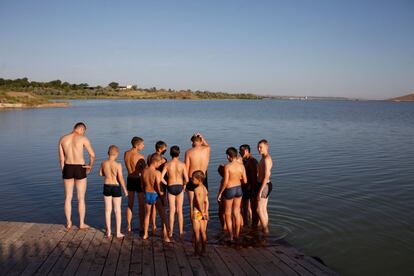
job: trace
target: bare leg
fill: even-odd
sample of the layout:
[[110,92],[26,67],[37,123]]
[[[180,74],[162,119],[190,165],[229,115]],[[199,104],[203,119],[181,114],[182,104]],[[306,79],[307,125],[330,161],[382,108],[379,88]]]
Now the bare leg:
[[119,238],[123,238],[124,236],[121,232],[121,224],[122,218],[121,209],[122,197],[113,197],[113,202],[115,215],[116,227],[116,237]]
[[235,230],[234,235],[237,240],[238,240],[241,227],[241,219],[242,221],[240,208],[241,202],[241,197],[237,198],[234,198],[233,201],[233,212],[235,220],[235,224],[234,229]]
[[199,250],[200,234],[201,224],[200,226],[200,221],[196,220],[193,220],[193,236],[194,236],[193,240],[195,240],[194,246],[195,252],[194,254],[197,255],[199,254]]
[[258,202],[258,214],[261,226],[264,233],[267,233],[268,231],[268,224],[267,217],[265,213],[266,212],[265,209],[267,204],[267,199],[261,198],[260,199]]
[[74,185],[74,179],[64,179],[65,196],[64,203],[64,210],[67,222],[66,223],[66,228],[69,229],[72,227],[71,213],[72,205],[72,201]]
[[182,240],[183,228],[183,209],[182,211],[184,197],[184,193],[183,192],[176,196],[176,207],[178,219],[179,237],[180,240]]
[[233,230],[232,213],[233,199],[228,200],[226,199],[224,200],[224,204],[225,212],[224,210],[225,216],[225,220],[227,228],[229,235],[229,237],[232,242],[233,238]]
[[144,223],[145,211],[145,199],[144,194],[145,193],[141,192],[139,193],[138,194],[138,198],[139,216],[139,231],[142,231],[144,227],[143,228]]
[[112,196],[104,196],[105,210],[105,217],[106,233],[106,237],[110,237],[111,235],[111,222],[112,204]]
[[143,239],[148,239],[148,231],[150,219],[151,214],[151,210],[153,206],[154,205],[146,204],[145,205],[145,211],[144,226],[144,232]]
[[201,227],[200,226],[201,234],[201,242],[202,246],[201,251],[201,255],[204,255],[206,251],[207,236],[206,231],[207,226],[207,222],[206,220],[202,220],[200,221]]
[[75,180],[76,188],[77,192],[78,206],[79,218],[80,220],[79,229],[86,229],[90,227],[85,223],[86,204],[85,203],[85,195],[87,187],[87,179],[85,178],[80,180]]
[[263,200],[263,206],[264,216],[266,228],[264,230],[265,233],[268,233],[269,231],[269,225],[268,227],[269,222],[268,217],[268,211],[267,207],[268,203],[268,198],[267,198]]
[[174,224],[174,220],[176,208],[176,196],[172,195],[173,194],[168,194],[169,210],[169,233],[168,233],[170,238],[172,237],[173,233]]
[[132,229],[131,223],[132,219],[133,209],[135,196],[135,192],[133,191],[128,191],[128,206],[126,210],[126,214],[127,230],[129,233]]
[[156,222],[156,212],[157,212],[156,208],[152,208],[151,214],[152,226],[152,235],[154,236],[156,233],[156,227],[157,229]]
[[158,209],[159,214],[161,218],[162,226],[163,237],[165,242],[170,242],[170,240],[168,236],[167,230],[166,219],[166,215],[165,208],[160,200],[157,200],[156,204],[156,208]]

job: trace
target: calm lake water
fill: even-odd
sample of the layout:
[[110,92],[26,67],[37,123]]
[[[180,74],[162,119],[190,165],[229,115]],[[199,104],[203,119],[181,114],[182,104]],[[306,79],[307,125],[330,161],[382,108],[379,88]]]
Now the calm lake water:
[[[64,223],[63,204],[63,186],[59,168],[57,146],[59,137],[70,131],[76,121],[85,121],[88,126],[87,134],[97,154],[96,165],[88,180],[87,204],[87,223],[99,227],[104,225],[102,193],[102,181],[97,172],[100,162],[105,158],[108,144],[117,144],[123,151],[129,148],[131,137],[137,135],[145,139],[145,155],[153,152],[154,143],[161,138],[170,145],[178,144],[183,151],[190,146],[189,138],[194,131],[202,131],[212,148],[209,179],[212,214],[216,208],[215,201],[219,180],[216,166],[226,161],[225,151],[227,147],[247,143],[252,146],[254,155],[259,158],[255,145],[260,138],[267,138],[270,143],[270,151],[275,163],[272,173],[272,180],[275,186],[269,202],[270,223],[274,234],[285,234],[288,241],[308,254],[321,257],[329,266],[344,275],[414,275],[414,103],[318,101],[135,101],[73,101],[71,108],[0,111],[0,220]],[[217,217],[212,217],[212,223],[217,225]],[[77,223],[76,205],[73,219]]]

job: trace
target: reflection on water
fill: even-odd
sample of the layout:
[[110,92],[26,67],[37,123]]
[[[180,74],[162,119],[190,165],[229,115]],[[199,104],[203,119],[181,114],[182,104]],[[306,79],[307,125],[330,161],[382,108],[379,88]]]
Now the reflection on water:
[[[87,133],[97,154],[96,165],[88,179],[87,206],[87,223],[97,227],[104,226],[102,191],[102,180],[97,173],[97,168],[106,155],[108,144],[116,144],[123,150],[128,149],[131,136],[138,135],[145,139],[145,155],[151,153],[157,140],[162,139],[170,145],[178,144],[183,151],[190,146],[189,138],[194,131],[201,131],[212,146],[209,180],[210,192],[210,228],[219,227],[215,199],[220,179],[216,172],[218,164],[226,162],[225,148],[246,143],[251,145],[257,159],[256,143],[261,137],[270,140],[271,154],[275,162],[272,179],[275,185],[269,201],[271,239],[283,237],[310,255],[317,255],[343,275],[414,274],[414,268],[411,263],[414,252],[414,124],[414,105],[407,103],[365,102],[271,101],[74,101],[72,108],[58,109],[24,110],[0,112],[0,186],[0,219],[57,223],[64,223],[63,204],[63,186],[59,170],[57,143],[60,136],[70,131],[76,121],[85,121],[88,126]],[[243,236],[248,242],[257,242],[248,230]],[[74,222],[78,220],[74,204]],[[187,215],[185,221],[188,227],[189,220]],[[218,235],[216,242],[223,241]],[[188,215],[187,203],[184,209]],[[123,209],[127,205],[124,198]]]

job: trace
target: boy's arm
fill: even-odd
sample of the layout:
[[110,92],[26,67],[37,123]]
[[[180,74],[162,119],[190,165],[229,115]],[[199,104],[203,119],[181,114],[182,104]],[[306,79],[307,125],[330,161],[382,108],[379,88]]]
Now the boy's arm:
[[122,166],[120,162],[118,165],[118,167],[117,176],[118,180],[122,187],[124,191],[126,197],[127,195],[128,197],[128,191],[127,191],[123,176],[122,170]]
[[202,192],[200,190],[202,189],[198,188],[194,190],[194,199],[196,200],[197,206],[200,212],[201,211],[202,213],[203,209],[203,202],[205,202],[201,200],[202,196]]
[[60,140],[59,143],[59,160],[61,169],[63,172],[65,157],[63,149],[61,142]]
[[243,165],[242,168],[242,184],[247,184],[248,182],[245,168],[244,167]]
[[159,194],[161,196],[164,194],[161,189],[160,185],[161,181],[161,173],[158,171],[157,170],[155,180],[156,190]]
[[220,188],[219,192],[217,196],[217,201],[221,201],[221,196],[226,187],[227,187],[229,178],[228,168],[226,165],[224,168],[224,172],[223,183]]
[[84,145],[89,155],[89,164],[84,166],[83,167],[87,169],[87,173],[89,174],[94,163],[95,158],[95,154],[93,149],[88,138],[85,137],[85,140]]
[[209,206],[208,191],[206,190],[204,205],[204,210],[203,215],[207,216],[205,218],[207,221],[209,217]]
[[166,185],[167,185],[167,183],[164,178],[167,172],[168,163],[167,165],[166,163],[162,171],[161,176],[161,182]]
[[188,175],[190,167],[190,159],[187,152],[185,154],[185,168],[187,172],[187,177],[189,178],[190,176]]
[[184,189],[185,187],[189,181],[188,172],[187,168],[186,167],[184,163],[183,173],[184,179]]
[[99,174],[100,176],[104,176],[103,169],[103,162],[102,162],[99,170]]

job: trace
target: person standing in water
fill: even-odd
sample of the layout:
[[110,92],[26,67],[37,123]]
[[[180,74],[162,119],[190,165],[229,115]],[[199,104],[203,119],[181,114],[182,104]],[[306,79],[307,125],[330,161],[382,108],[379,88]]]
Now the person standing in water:
[[258,142],[258,151],[262,157],[259,163],[258,168],[258,182],[256,192],[256,196],[258,204],[258,208],[257,209],[260,222],[262,229],[265,234],[269,234],[268,219],[268,213],[267,208],[268,202],[268,198],[272,190],[272,184],[270,179],[271,175],[271,171],[273,164],[272,159],[269,152],[268,140],[263,139]]
[[[230,241],[233,241],[234,238],[238,240],[241,226],[241,221],[242,221],[240,208],[242,196],[242,184],[247,183],[247,178],[244,166],[237,159],[237,150],[233,147],[231,147],[226,150],[227,158],[229,162],[224,167],[224,177],[223,184],[220,188],[217,198],[218,201],[224,200],[225,221],[229,235]],[[233,217],[234,219],[234,225],[233,222]]]
[[[80,220],[79,229],[86,229],[90,227],[85,222],[86,205],[85,202],[85,195],[87,187],[87,176],[91,171],[95,158],[95,154],[88,138],[84,135],[86,131],[86,126],[84,122],[80,122],[75,124],[72,132],[61,137],[59,141],[59,158],[65,190],[65,199],[64,208],[66,219],[66,228],[69,229],[73,226],[71,217],[72,205],[72,201],[74,186],[76,186],[78,204],[79,220]],[[87,151],[89,156],[89,164],[86,165],[83,153],[84,147]]]
[[[169,238],[172,238],[174,226],[174,221],[175,213],[177,210],[179,235],[179,239],[182,240],[183,228],[183,214],[182,207],[183,205],[185,185],[188,183],[188,175],[185,164],[179,160],[180,150],[179,146],[172,146],[170,149],[170,153],[172,160],[168,161],[164,166],[161,177],[163,183],[166,185],[168,193],[169,219]],[[167,175],[167,181],[163,178]]]
[[[135,199],[135,195],[137,195],[138,202],[139,226],[138,228],[141,232],[143,229],[145,206],[144,194],[142,189],[141,180],[140,176],[142,171],[145,166],[145,157],[140,153],[144,148],[144,140],[139,137],[133,137],[131,141],[132,148],[128,150],[124,153],[124,159],[125,165],[128,171],[127,181],[128,199],[128,206],[126,210],[127,231],[129,232],[132,231],[131,221],[132,221],[133,208]],[[142,165],[140,161],[144,161],[144,167]]]

